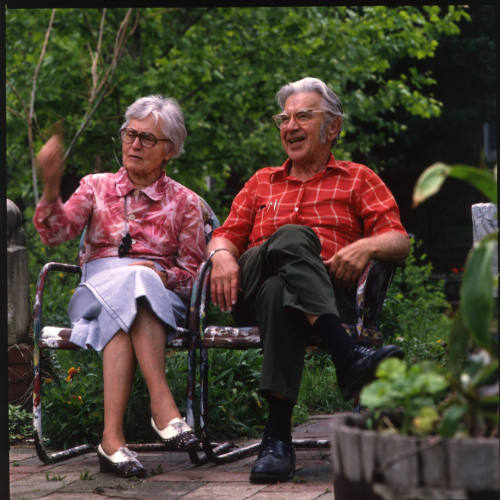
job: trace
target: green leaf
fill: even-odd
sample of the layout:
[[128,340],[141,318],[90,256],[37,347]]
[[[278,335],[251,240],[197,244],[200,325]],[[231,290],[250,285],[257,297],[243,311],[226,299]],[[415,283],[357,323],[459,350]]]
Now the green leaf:
[[415,381],[415,385],[421,392],[425,392],[431,394],[436,394],[444,390],[448,386],[448,382],[446,381],[445,377],[438,373],[429,371],[419,375]]
[[426,434],[430,433],[433,429],[436,422],[439,418],[438,412],[435,407],[429,406],[425,406],[419,410],[418,414],[414,417],[413,421],[414,429],[417,434]]
[[497,190],[496,181],[493,172],[489,170],[476,168],[467,166],[456,165],[451,167],[448,173],[449,176],[466,181],[477,189],[491,201],[497,204]]
[[406,366],[405,362],[399,359],[395,358],[390,358],[385,360],[377,367],[376,374],[377,378],[399,379],[405,375],[406,370]]
[[437,162],[425,169],[418,179],[413,194],[413,207],[417,207],[421,203],[431,196],[438,192],[450,171],[450,167],[443,163]]
[[493,317],[493,283],[492,260],[493,253],[497,239],[497,234],[493,233],[481,239],[470,252],[467,259],[461,291],[461,302],[460,306],[463,316],[463,321],[472,338],[479,346],[483,347],[491,352],[493,345],[493,340],[490,333]]
[[361,404],[369,409],[392,407],[393,405],[394,398],[398,396],[391,383],[386,380],[376,380],[363,388],[360,397]]
[[493,202],[497,203],[497,189],[495,175],[492,171],[463,165],[455,165],[451,166],[440,162],[437,162],[425,169],[417,181],[413,195],[413,207],[417,207],[421,203],[431,196],[437,193],[447,177],[453,177],[467,182],[476,188]]
[[448,407],[445,411],[443,415],[443,419],[439,429],[439,434],[444,437],[452,437],[455,433],[462,418],[466,409],[464,405],[455,404]]
[[463,314],[460,307],[453,320],[449,336],[449,344],[448,348],[449,356],[449,365],[451,373],[454,378],[458,377],[464,365],[466,357],[468,340],[469,336],[463,319]]

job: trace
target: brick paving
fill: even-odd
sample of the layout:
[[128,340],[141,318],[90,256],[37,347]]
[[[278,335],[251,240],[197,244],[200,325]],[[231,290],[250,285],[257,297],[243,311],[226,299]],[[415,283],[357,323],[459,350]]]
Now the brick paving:
[[[207,464],[200,466],[193,465],[186,453],[172,452],[142,452],[138,456],[148,472],[147,478],[136,480],[118,478],[108,473],[100,473],[96,453],[88,453],[57,464],[43,465],[37,457],[33,446],[13,446],[10,451],[10,500],[30,500],[40,498],[54,500],[85,500],[120,499],[155,500],[191,499],[208,500],[241,500],[245,499],[258,500],[334,500],[330,453],[328,449],[296,449],[297,469],[294,479],[288,482],[272,484],[253,484],[249,482],[249,473],[256,456],[247,457],[232,463],[221,465]],[[307,423],[294,428],[293,438],[317,438],[328,439],[330,415],[318,415],[312,417]]]

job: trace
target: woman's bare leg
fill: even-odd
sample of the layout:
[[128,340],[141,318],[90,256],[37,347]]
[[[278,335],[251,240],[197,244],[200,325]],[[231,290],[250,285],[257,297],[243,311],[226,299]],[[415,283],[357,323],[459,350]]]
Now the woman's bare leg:
[[146,301],[138,301],[138,313],[130,331],[134,351],[149,391],[152,416],[157,427],[162,429],[174,418],[181,416],[167,382],[165,371],[165,350],[166,338],[164,325],[151,310]]
[[130,336],[124,332],[120,330],[105,347],[103,351],[104,408],[104,430],[101,444],[106,453],[111,454],[126,444],[123,423],[125,413],[130,394],[136,366],[136,361]]

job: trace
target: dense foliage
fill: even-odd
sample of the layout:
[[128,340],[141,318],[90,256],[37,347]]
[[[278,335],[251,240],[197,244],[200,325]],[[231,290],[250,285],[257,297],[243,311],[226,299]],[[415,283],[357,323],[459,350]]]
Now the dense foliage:
[[[467,15],[464,10],[452,6],[394,7],[370,7],[236,8],[202,8],[190,9],[152,8],[127,10],[67,9],[56,10],[43,59],[34,85],[33,79],[51,14],[50,10],[8,10],[6,14],[7,72],[7,124],[8,196],[28,207],[33,207],[34,194],[30,170],[32,163],[27,125],[31,123],[35,151],[46,139],[53,124],[62,120],[69,153],[65,186],[67,196],[81,175],[97,170],[115,169],[113,148],[119,156],[119,147],[113,141],[127,105],[140,96],[159,92],[176,97],[184,109],[189,133],[185,154],[168,168],[170,174],[215,202],[221,213],[225,211],[229,200],[253,171],[264,165],[282,163],[283,155],[270,115],[276,111],[275,93],[283,83],[308,75],[321,77],[339,93],[346,111],[343,136],[337,148],[337,155],[347,159],[354,151],[363,152],[395,140],[404,125],[397,112],[426,117],[439,115],[440,103],[432,97],[432,75],[415,70],[416,62],[433,56],[441,36],[459,33],[458,22]],[[215,180],[215,192],[208,196],[204,178],[208,174]],[[114,37],[125,20],[120,46]]]
[[451,308],[445,297],[443,281],[436,281],[432,279],[433,268],[426,255],[419,252],[421,242],[413,240],[410,253],[402,266],[397,269],[391,286],[388,291],[381,317],[381,329],[384,333],[387,342],[397,344],[405,351],[405,359],[411,363],[424,359],[429,360],[443,360],[447,343],[447,333],[450,323]]

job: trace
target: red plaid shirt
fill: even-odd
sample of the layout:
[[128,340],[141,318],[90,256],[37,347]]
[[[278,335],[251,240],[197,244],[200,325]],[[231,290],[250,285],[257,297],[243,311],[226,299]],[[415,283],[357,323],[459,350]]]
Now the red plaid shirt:
[[391,231],[396,231],[407,234],[401,223],[398,206],[392,194],[380,178],[366,166],[346,161],[337,161],[331,154],[326,168],[304,182],[287,174],[292,162],[288,159],[281,167],[267,167],[259,170],[253,175],[234,199],[229,215],[223,225],[215,230],[213,237],[223,237],[231,241],[242,254],[247,249],[261,244],[280,227],[286,224],[297,224],[311,227],[320,239],[322,247],[321,256],[326,260],[343,247],[363,237]]

